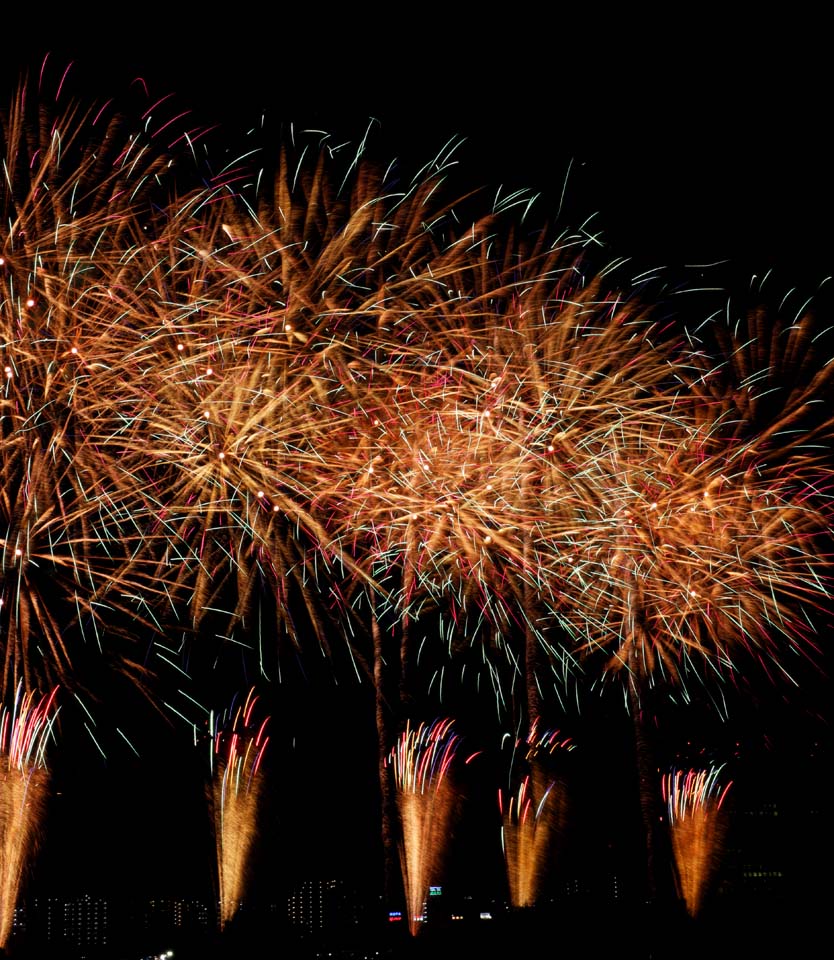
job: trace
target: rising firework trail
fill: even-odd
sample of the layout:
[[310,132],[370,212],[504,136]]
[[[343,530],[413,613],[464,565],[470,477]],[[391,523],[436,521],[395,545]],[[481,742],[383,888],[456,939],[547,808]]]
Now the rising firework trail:
[[12,931],[14,913],[20,888],[28,862],[35,849],[45,810],[48,788],[48,775],[45,755],[57,712],[55,705],[56,690],[46,698],[34,693],[24,693],[20,684],[11,710],[4,705],[0,710],[0,949],[5,949]]
[[448,835],[456,809],[456,796],[449,777],[449,769],[461,741],[452,728],[452,721],[447,719],[419,725],[415,730],[408,723],[388,759],[393,775],[400,822],[400,857],[410,933],[416,935],[424,918],[425,902],[429,892],[429,884],[440,877],[447,851]]
[[532,907],[540,895],[543,882],[558,852],[558,845],[566,823],[567,805],[566,786],[563,779],[553,768],[554,755],[575,749],[572,740],[556,730],[540,734],[534,727],[525,742],[514,742],[510,767],[511,786],[499,790],[498,800],[502,821],[502,841],[511,901],[514,907]]
[[711,881],[717,869],[727,827],[727,796],[733,781],[721,782],[722,766],[705,769],[673,769],[662,777],[662,793],[679,882],[679,892],[689,914],[694,917],[700,912]]
[[210,719],[211,742],[209,799],[213,814],[219,890],[219,919],[221,930],[235,916],[245,892],[251,852],[257,833],[257,822],[263,787],[262,761],[269,738],[266,733],[268,718],[259,721],[254,714],[258,698],[251,690],[244,703],[232,706],[220,715],[212,715]]

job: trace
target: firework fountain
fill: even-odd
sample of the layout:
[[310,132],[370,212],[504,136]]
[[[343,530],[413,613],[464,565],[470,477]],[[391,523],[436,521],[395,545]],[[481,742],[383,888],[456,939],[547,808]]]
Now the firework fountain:
[[502,819],[502,841],[512,904],[516,907],[531,907],[536,903],[548,868],[552,863],[567,819],[567,789],[561,777],[549,770],[547,760],[559,752],[570,752],[576,745],[557,730],[539,734],[534,726],[526,742],[515,742],[512,752],[511,775],[518,770],[522,771],[512,789],[499,790],[499,807]]
[[453,732],[451,720],[437,720],[430,724],[421,724],[415,729],[408,724],[388,758],[393,773],[401,831],[400,854],[409,929],[416,936],[424,915],[425,903],[431,881],[438,879],[443,868],[448,842],[448,834],[456,810],[456,796],[449,777],[449,769],[460,743],[460,738]]
[[55,708],[56,690],[46,698],[33,693],[24,693],[20,684],[11,710],[4,706],[0,712],[0,948],[5,948],[10,937],[18,894],[28,861],[34,850],[45,809],[48,785],[48,777],[45,754],[57,712]]
[[691,917],[695,917],[700,911],[716,869],[727,826],[727,814],[726,801],[732,782],[721,783],[722,766],[705,769],[673,769],[661,778],[662,793],[679,882],[679,892]]
[[250,856],[257,833],[257,821],[263,786],[262,761],[269,738],[265,732],[268,718],[258,722],[254,716],[258,698],[251,690],[244,703],[232,706],[220,715],[212,714],[210,722],[211,742],[211,779],[209,796],[213,813],[219,890],[219,918],[221,930],[233,919],[239,907],[245,890]]

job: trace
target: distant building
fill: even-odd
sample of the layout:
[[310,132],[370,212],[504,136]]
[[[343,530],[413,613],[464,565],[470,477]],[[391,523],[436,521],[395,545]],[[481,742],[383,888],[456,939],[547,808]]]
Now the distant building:
[[193,898],[160,898],[113,900],[87,894],[75,897],[56,897],[34,898],[17,909],[14,932],[15,942],[20,946],[26,943],[30,952],[41,949],[51,955],[64,955],[76,958],[111,957],[115,950],[119,956],[128,947],[142,948],[146,945],[198,942],[212,931],[215,916],[212,904]]
[[25,935],[28,928],[28,911],[26,905],[24,904],[15,907],[12,923],[11,938],[14,939]]
[[367,918],[367,910],[361,902],[356,886],[342,879],[316,880],[304,880],[294,888],[287,901],[287,917],[290,927],[302,936],[313,936],[338,933],[342,934],[360,928]]
[[163,936],[174,934],[199,934],[206,933],[214,921],[214,912],[208,903],[198,899],[152,898],[138,905],[139,923],[146,933]]
[[[71,899],[53,898],[34,899],[28,907],[26,927],[37,928],[40,939],[51,947],[70,950],[77,957],[93,956],[102,953],[108,944],[110,935],[108,901],[102,898],[85,894]],[[27,930],[30,936],[33,930]]]

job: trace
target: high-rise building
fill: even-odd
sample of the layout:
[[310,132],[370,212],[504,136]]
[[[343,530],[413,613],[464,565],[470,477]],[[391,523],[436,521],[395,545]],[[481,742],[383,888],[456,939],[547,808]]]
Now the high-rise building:
[[287,914],[289,923],[301,936],[346,932],[360,927],[364,921],[366,912],[360,901],[357,888],[353,884],[341,879],[318,880],[304,880],[296,886],[287,901]]
[[100,952],[107,946],[109,937],[109,913],[107,900],[87,894],[69,899],[53,897],[32,900],[28,910],[32,927],[36,926],[40,932],[40,939],[51,945],[71,948],[76,956],[93,955]]

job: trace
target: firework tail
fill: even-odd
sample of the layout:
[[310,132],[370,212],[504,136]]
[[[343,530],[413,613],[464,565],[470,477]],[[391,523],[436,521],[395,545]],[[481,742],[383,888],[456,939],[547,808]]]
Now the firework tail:
[[439,878],[444,866],[450,828],[456,808],[456,796],[449,777],[449,769],[461,739],[452,731],[452,720],[437,720],[430,724],[421,723],[416,729],[408,724],[388,758],[393,773],[400,824],[400,855],[409,929],[413,936],[419,932],[430,882]]
[[262,761],[269,737],[265,734],[268,718],[258,721],[255,717],[256,695],[251,690],[244,702],[211,719],[211,779],[209,791],[214,821],[219,893],[219,920],[221,930],[232,920],[238,910],[246,889],[252,847],[257,835],[259,809],[263,791]]
[[11,710],[5,707],[0,710],[0,948],[5,949],[11,936],[15,907],[27,864],[34,851],[45,811],[48,789],[48,776],[45,754],[56,714],[55,704],[56,690],[47,697],[41,697],[34,693],[24,693],[20,684]]
[[525,742],[514,742],[510,765],[510,788],[499,791],[498,801],[502,822],[502,841],[511,901],[515,908],[533,907],[539,897],[543,883],[557,855],[567,817],[567,796],[565,781],[553,768],[553,754],[574,750],[574,744],[557,730],[539,734],[535,723]]
[[679,893],[690,916],[695,917],[701,910],[711,882],[717,869],[727,827],[727,798],[732,782],[721,783],[721,766],[707,769],[673,769],[662,777],[662,793],[666,814],[665,818],[669,833],[677,870]]

